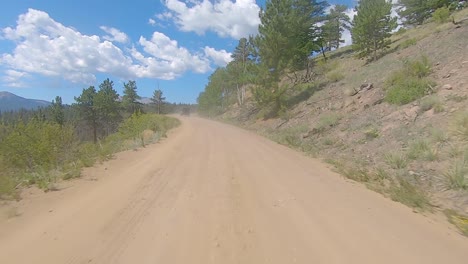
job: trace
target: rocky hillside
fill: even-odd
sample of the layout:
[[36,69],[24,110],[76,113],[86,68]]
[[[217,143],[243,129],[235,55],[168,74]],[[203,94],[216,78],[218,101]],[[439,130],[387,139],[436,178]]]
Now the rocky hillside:
[[[401,30],[392,37],[392,44],[387,54],[378,60],[370,63],[357,59],[349,47],[334,51],[326,62],[321,58],[317,58],[315,69],[317,75],[313,82],[298,85],[289,98],[287,111],[276,118],[268,118],[255,104],[251,98],[243,107],[233,106],[221,118],[227,121],[235,123],[265,135],[281,143],[308,153],[327,162],[346,177],[364,183],[370,188],[420,211],[427,210],[443,209],[453,222],[463,219],[466,229],[468,221],[457,214],[468,214],[468,20],[457,24],[451,22],[443,24],[429,23],[407,30]],[[455,14],[455,22],[468,18],[468,10]],[[407,89],[407,87],[422,87],[422,89]]]

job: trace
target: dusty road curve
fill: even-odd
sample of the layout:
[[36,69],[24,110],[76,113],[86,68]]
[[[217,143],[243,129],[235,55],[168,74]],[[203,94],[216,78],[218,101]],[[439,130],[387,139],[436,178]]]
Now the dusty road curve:
[[27,264],[108,263],[168,264],[249,263],[347,263],[412,263],[468,263],[468,240],[443,224],[420,215],[401,205],[388,200],[358,184],[350,183],[326,168],[323,164],[248,132],[233,127],[193,117],[183,119],[183,124],[165,141],[138,151],[123,153],[108,163],[86,171],[85,179],[97,178],[97,181],[78,180],[70,183],[72,187],[24,201],[19,209],[24,211],[22,216],[0,222],[0,264],[23,263]]

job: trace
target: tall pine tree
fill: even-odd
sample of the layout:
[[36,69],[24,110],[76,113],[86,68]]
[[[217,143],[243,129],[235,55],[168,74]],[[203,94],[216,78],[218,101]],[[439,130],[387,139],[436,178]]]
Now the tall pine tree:
[[124,89],[122,99],[122,105],[126,112],[130,114],[141,112],[141,103],[137,101],[142,98],[137,94],[137,89],[136,82],[131,80],[127,82],[129,83],[124,83]]
[[392,5],[391,1],[381,0],[360,0],[357,6],[356,5],[357,14],[354,18],[352,32],[353,48],[358,51],[359,57],[370,57],[374,60],[377,60],[378,56],[378,52],[388,47],[390,43],[389,37],[391,36],[391,32],[397,27],[397,19],[391,17],[391,13]]

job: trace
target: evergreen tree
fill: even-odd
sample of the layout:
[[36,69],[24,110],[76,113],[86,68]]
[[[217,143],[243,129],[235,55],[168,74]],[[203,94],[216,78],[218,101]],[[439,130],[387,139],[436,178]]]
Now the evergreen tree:
[[94,86],[90,86],[89,88],[83,90],[80,96],[74,98],[77,103],[73,105],[78,109],[79,116],[91,127],[93,136],[93,142],[96,143],[97,141],[97,134],[99,123],[98,109],[95,106],[95,101],[97,93]]
[[431,17],[432,12],[433,12],[439,8],[450,5],[455,0],[399,0],[398,6],[400,7],[398,13],[403,19],[405,24],[422,24],[427,18]]
[[62,126],[63,126],[65,121],[64,108],[62,103],[62,99],[60,96],[56,96],[55,100],[52,101],[51,109],[52,111],[52,117],[53,121]]
[[161,108],[163,104],[165,99],[167,98],[163,97],[163,93],[162,90],[158,89],[154,91],[151,100],[157,107],[157,113],[160,114],[161,114]]
[[142,98],[137,94],[137,89],[136,82],[131,80],[127,82],[129,83],[124,83],[124,89],[122,99],[122,105],[126,112],[130,114],[141,112],[141,105],[142,104],[137,101]]
[[105,136],[117,130],[118,124],[121,120],[120,111],[119,95],[113,87],[113,82],[106,78],[99,86],[99,90],[96,94],[95,99],[95,107],[99,116],[99,121],[103,126],[105,130]]
[[390,1],[382,0],[360,0],[357,6],[356,5],[357,14],[354,18],[352,32],[353,46],[358,52],[359,57],[372,57],[373,60],[377,60],[378,55],[378,51],[387,48],[390,42],[389,38],[391,35],[391,31],[397,27],[397,19],[391,17],[391,13],[392,5]]
[[341,40],[342,34],[345,29],[350,30],[351,26],[350,18],[345,14],[346,9],[347,11],[347,6],[343,5],[336,5],[334,8],[330,9],[330,13],[327,17],[326,21],[322,28],[323,38],[325,44],[326,50],[338,49],[341,43],[344,43],[344,40]]

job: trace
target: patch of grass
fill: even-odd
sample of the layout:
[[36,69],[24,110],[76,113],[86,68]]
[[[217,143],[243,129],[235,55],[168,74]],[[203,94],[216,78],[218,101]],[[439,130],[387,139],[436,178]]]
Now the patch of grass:
[[420,105],[420,110],[423,112],[433,109],[435,113],[439,113],[445,110],[442,102],[439,97],[435,96],[436,95],[432,95],[430,96],[424,97],[420,102],[419,107]]
[[338,71],[333,71],[331,72],[330,72],[326,75],[329,81],[332,82],[337,82],[345,78],[344,74]]
[[270,137],[275,141],[283,145],[290,146],[290,147],[299,148],[302,144],[301,134],[307,132],[308,128],[307,126],[303,125],[299,126],[297,126],[284,129],[278,131]]
[[409,149],[407,155],[408,158],[414,160],[422,158],[425,153],[430,150],[430,147],[428,142],[424,139],[419,139],[410,143]]
[[323,144],[324,145],[331,146],[335,144],[336,143],[336,139],[329,137],[325,137],[322,142]]
[[468,111],[464,111],[466,112],[461,112],[456,115],[455,116],[452,122],[450,130],[453,135],[464,141],[468,141]]
[[399,45],[400,49],[404,49],[414,45],[418,42],[417,41],[415,38],[409,38],[411,39],[407,39],[404,41]]
[[325,114],[320,117],[317,125],[316,128],[320,130],[324,130],[330,127],[333,127],[337,125],[342,117],[340,114],[336,113],[328,113],[330,114]]
[[444,213],[447,217],[450,223],[451,223],[457,227],[461,232],[463,235],[468,236],[468,217],[460,214],[456,212],[453,210],[444,210]]
[[390,198],[394,201],[399,202],[413,208],[423,210],[423,211],[431,208],[431,204],[429,199],[425,192],[405,179],[400,178],[397,183],[395,183],[391,186],[389,190]]
[[447,152],[449,157],[451,158],[455,158],[464,157],[467,161],[468,159],[468,149],[467,147],[464,151],[462,148],[459,144],[451,143],[450,142]]
[[401,169],[406,168],[407,164],[408,166],[408,161],[406,156],[403,153],[399,152],[391,152],[386,154],[385,155],[385,160],[388,165],[394,169]]
[[426,95],[431,88],[435,86],[435,84],[433,81],[411,77],[409,77],[397,82],[396,84],[388,88],[385,99],[388,102],[392,104],[401,105],[407,104]]
[[433,15],[432,13],[432,18],[438,23],[443,24],[441,23],[446,23],[449,19],[450,15],[450,11],[448,7],[441,7],[434,11]]
[[455,94],[450,94],[446,96],[447,99],[455,102],[460,102],[464,101],[468,99],[468,96],[466,95],[463,96]]
[[449,139],[448,135],[443,130],[435,128],[432,128],[430,131],[431,138],[433,142],[438,143],[444,143],[448,141]]
[[324,60],[323,58],[319,58],[316,64],[317,73],[320,74],[325,74],[332,71],[337,69],[339,66],[339,62],[336,60]]
[[365,135],[368,140],[374,139],[378,137],[379,137],[380,133],[378,129],[379,128],[373,127],[370,128],[364,132]]
[[464,190],[468,190],[468,163],[465,159],[461,159],[454,162],[444,175],[444,177],[446,181],[446,187],[449,189]]

